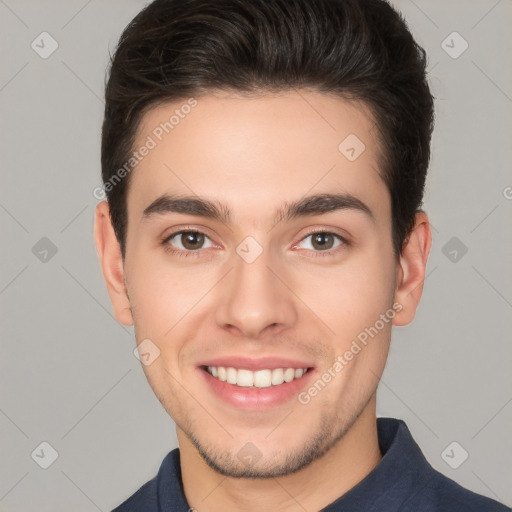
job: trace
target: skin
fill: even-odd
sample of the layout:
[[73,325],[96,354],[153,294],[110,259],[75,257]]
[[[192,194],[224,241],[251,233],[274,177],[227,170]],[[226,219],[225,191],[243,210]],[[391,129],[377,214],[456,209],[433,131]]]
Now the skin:
[[[177,424],[184,490],[190,506],[200,511],[253,510],[317,510],[337,499],[368,475],[381,459],[376,430],[376,391],[388,354],[392,327],[411,323],[421,296],[431,238],[428,217],[421,211],[401,255],[397,259],[392,250],[390,194],[379,175],[379,144],[373,119],[366,105],[306,89],[247,96],[217,92],[196,98],[199,104],[132,170],[128,199],[127,251],[124,263],[110,222],[107,202],[96,205],[95,242],[116,318],[124,325],[134,325],[138,344],[147,337],[160,349],[160,356],[143,370],[157,397]],[[237,409],[218,398],[198,376],[198,362],[207,358],[234,354],[252,356],[280,356],[312,361],[319,376],[332,366],[337,356],[345,353],[356,336],[397,303],[402,308],[316,397],[304,405],[294,398],[281,406],[262,411]],[[356,210],[349,209],[273,223],[274,212],[286,201],[293,202],[310,193],[350,192],[371,207],[375,220]],[[143,209],[163,193],[196,195],[225,203],[234,214],[231,223],[185,214],[169,213],[142,220]],[[164,251],[163,237],[187,226],[207,234],[203,247],[187,258]],[[139,148],[160,122],[167,120],[184,101],[159,106],[145,114],[134,145]],[[347,237],[349,246],[334,238],[332,254],[326,256],[309,235],[315,229]],[[355,161],[349,161],[337,148],[349,134],[356,134],[367,148]],[[248,235],[254,237],[264,250],[250,265],[235,250]],[[250,472],[237,453],[250,441],[261,457],[249,470],[256,478],[235,478]],[[173,248],[184,253],[183,238],[174,237]]]

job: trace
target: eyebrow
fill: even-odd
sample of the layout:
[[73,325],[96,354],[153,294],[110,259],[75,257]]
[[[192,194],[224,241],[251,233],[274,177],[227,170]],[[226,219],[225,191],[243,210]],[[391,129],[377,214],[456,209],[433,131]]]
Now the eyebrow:
[[[341,193],[335,194],[323,193],[304,197],[293,203],[285,203],[275,212],[273,224],[298,218],[322,214],[342,210],[353,210],[364,214],[375,224],[375,216],[369,206],[355,196],[349,193]],[[231,211],[227,205],[197,196],[188,196],[163,194],[152,202],[143,212],[141,220],[146,220],[156,215],[164,215],[170,213],[186,214],[208,218],[227,224],[231,223],[233,216]]]

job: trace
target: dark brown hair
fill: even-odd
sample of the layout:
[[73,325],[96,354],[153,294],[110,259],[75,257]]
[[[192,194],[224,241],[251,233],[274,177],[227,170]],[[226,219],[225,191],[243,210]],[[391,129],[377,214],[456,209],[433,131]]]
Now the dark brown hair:
[[414,40],[401,14],[383,0],[155,0],[143,9],[124,30],[112,59],[107,83],[101,154],[102,177],[110,208],[111,220],[124,257],[126,249],[127,197],[130,174],[115,183],[112,179],[130,158],[137,129],[144,113],[160,103],[199,96],[213,90],[253,92],[274,92],[303,87],[362,101],[368,106],[376,121],[383,151],[379,171],[391,195],[392,233],[395,255],[399,255],[414,224],[414,215],[421,207],[430,153],[430,142],[434,120],[434,106],[426,75],[426,53]]

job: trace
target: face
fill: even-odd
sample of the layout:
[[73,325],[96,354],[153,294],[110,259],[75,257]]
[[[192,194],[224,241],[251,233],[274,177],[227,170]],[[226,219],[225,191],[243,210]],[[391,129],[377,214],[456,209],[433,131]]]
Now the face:
[[[292,473],[326,452],[346,432],[373,397],[388,354],[398,267],[392,249],[390,196],[379,174],[380,153],[374,121],[365,106],[322,93],[305,91],[244,97],[220,92],[199,97],[193,107],[185,108],[186,100],[154,108],[144,116],[134,147],[152,146],[132,172],[128,196],[128,224],[124,276],[138,343],[145,342],[155,360],[143,368],[153,391],[177,424],[179,440],[194,445],[209,465],[225,475],[268,477]],[[171,128],[164,124],[175,113]]]

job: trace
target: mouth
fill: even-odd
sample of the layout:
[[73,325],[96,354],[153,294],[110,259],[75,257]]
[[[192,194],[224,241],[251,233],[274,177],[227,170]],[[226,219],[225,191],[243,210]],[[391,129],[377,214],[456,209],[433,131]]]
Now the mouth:
[[239,387],[259,389],[282,385],[302,378],[311,368],[285,368],[263,369],[253,371],[248,369],[219,366],[206,366],[202,368],[213,377],[221,382],[225,382]]
[[224,360],[210,361],[204,361],[197,368],[213,399],[229,406],[250,411],[267,411],[297,400],[298,394],[309,385],[317,372],[314,367],[303,361],[293,361],[285,359],[265,358],[258,360],[253,360],[242,357],[231,357]]

